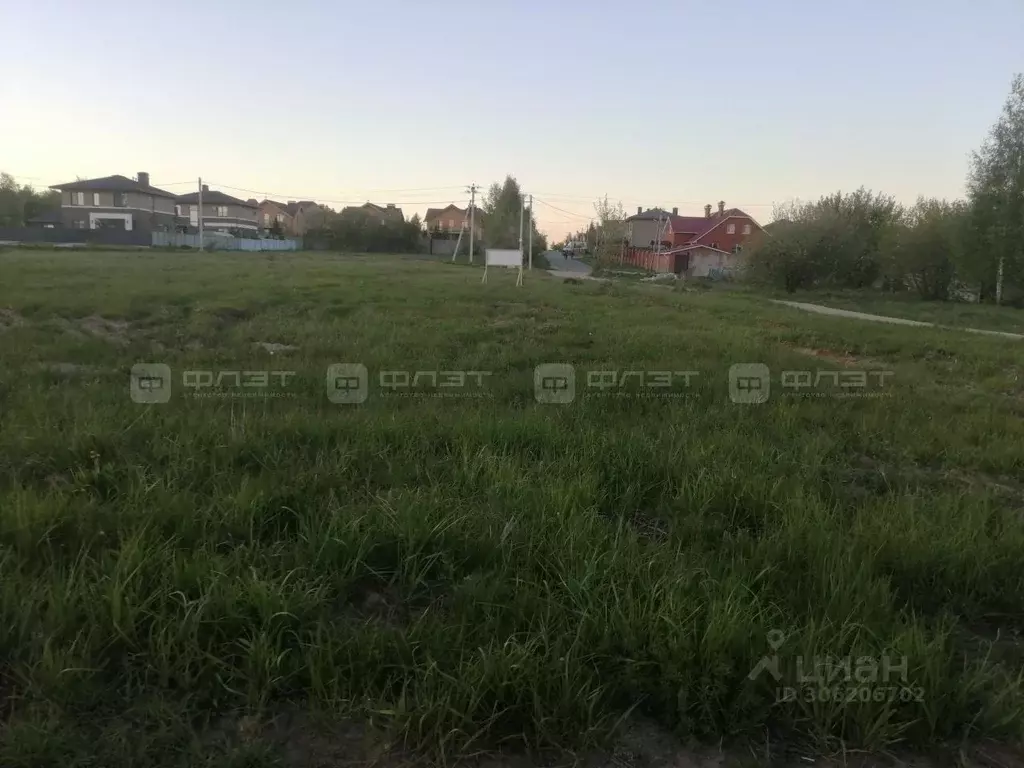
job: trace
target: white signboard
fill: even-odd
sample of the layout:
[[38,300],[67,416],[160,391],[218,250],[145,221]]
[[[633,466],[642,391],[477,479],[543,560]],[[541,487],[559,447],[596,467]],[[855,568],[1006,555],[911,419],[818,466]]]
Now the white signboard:
[[522,251],[518,250],[502,249],[485,249],[485,266],[520,268],[523,260]]

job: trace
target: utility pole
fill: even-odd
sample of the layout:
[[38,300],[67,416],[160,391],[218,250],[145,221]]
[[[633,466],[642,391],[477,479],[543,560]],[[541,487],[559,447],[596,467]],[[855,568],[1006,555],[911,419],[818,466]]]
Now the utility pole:
[[519,250],[522,255],[523,249],[523,226],[524,222],[525,200],[521,194],[520,199],[521,204],[520,208],[519,229]]
[[474,250],[475,218],[475,195],[477,188],[475,183],[471,185],[469,190],[471,194],[470,207],[470,222],[469,245],[469,262],[471,266],[473,262]]
[[204,249],[204,237],[203,214],[203,186],[201,176],[198,179],[198,217],[199,239],[199,250],[201,253]]
[[528,230],[529,241],[528,246],[528,268],[532,271],[532,238],[533,222],[532,215],[533,197],[531,193],[529,196],[529,207]]

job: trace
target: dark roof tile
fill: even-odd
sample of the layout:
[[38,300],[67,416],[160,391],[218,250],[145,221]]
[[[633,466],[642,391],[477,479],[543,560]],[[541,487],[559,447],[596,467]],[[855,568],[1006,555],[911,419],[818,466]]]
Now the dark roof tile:
[[65,183],[51,186],[50,188],[65,191],[94,191],[139,192],[169,198],[176,198],[174,194],[150,185],[146,185],[122,175],[113,175],[106,177]]

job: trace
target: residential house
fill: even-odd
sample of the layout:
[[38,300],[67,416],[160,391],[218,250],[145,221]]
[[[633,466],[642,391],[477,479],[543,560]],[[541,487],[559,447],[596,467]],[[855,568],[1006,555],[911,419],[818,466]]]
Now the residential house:
[[342,209],[341,214],[345,215],[353,211],[360,211],[369,216],[380,221],[382,224],[389,221],[401,223],[405,221],[402,209],[397,207],[392,203],[382,206],[367,202],[361,206],[349,206]]
[[[453,204],[451,204],[444,208],[428,208],[423,220],[425,228],[430,234],[441,233],[459,233],[464,227],[468,233],[470,221],[470,208],[462,209]],[[473,212],[472,221],[473,219],[474,238],[482,238],[482,233],[484,216],[482,211],[477,207]]]
[[[237,230],[252,235],[257,234],[259,229],[258,217],[259,205],[255,199],[243,200],[216,190],[211,190],[205,183],[202,187],[202,219],[204,232],[227,234]],[[178,196],[175,201],[179,224],[189,232],[197,232],[200,218],[199,201],[200,193],[196,192]]]
[[265,199],[259,205],[259,223],[263,230],[271,230],[276,224],[284,234],[295,236],[301,236],[309,230],[323,225],[326,212],[324,208],[313,201],[289,201],[285,203]]
[[[713,213],[711,205],[706,205],[704,216],[680,216],[676,207],[670,213],[660,209],[642,210],[627,220],[629,229],[630,260],[639,259],[645,266],[660,271],[671,271],[697,276],[707,276],[717,270],[729,270],[737,267],[744,244],[752,237],[763,232],[763,228],[748,214],[738,208],[726,209],[724,201],[719,203],[717,212]],[[644,249],[655,252],[653,254],[636,252]]]
[[84,229],[114,228],[123,230],[158,231],[172,231],[175,225],[175,194],[151,186],[148,172],[138,172],[137,177],[133,179],[120,175],[78,181],[55,185],[50,188],[61,192],[61,223],[66,227]]

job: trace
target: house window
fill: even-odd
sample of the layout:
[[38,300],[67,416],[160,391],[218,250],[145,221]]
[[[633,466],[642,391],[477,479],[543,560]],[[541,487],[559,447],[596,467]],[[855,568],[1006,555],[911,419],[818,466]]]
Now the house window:
[[92,204],[95,208],[100,206],[100,194],[97,192],[93,192],[93,200]]
[[218,217],[226,218],[228,215],[228,210],[227,206],[217,206],[216,211]]
[[742,231],[744,235],[748,235],[751,234],[751,226],[748,222],[748,224],[744,224],[743,229]]
[[712,242],[710,247],[717,250],[719,248],[719,244],[716,242]]
[[114,193],[114,207],[127,207],[127,193],[122,192]]
[[263,217],[264,226],[269,225],[270,221],[270,215],[269,213],[265,213],[264,212]]
[[450,229],[454,229],[454,225],[455,223],[454,219],[449,219],[448,222],[448,228]]
[[283,214],[277,214],[276,217],[276,222],[280,224],[281,223],[283,223],[284,219],[284,218]]
[[735,245],[732,250],[733,254],[738,254],[742,252],[742,246],[740,245]]
[[175,210],[176,216],[180,216],[179,217],[183,216],[183,206],[181,205],[175,205]]
[[84,192],[72,192],[72,205],[84,206],[85,204]]
[[729,235],[735,234],[736,229],[735,224],[736,223],[731,223],[727,225],[727,234],[731,234]]

